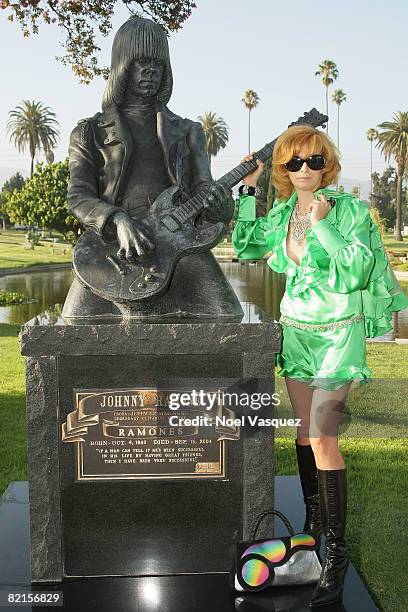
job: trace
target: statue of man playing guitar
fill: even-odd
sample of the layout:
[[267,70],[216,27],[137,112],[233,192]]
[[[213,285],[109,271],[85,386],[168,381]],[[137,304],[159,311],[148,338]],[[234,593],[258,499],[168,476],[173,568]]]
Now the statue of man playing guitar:
[[[205,148],[205,136],[200,124],[173,114],[166,106],[171,96],[173,81],[167,39],[163,29],[151,20],[132,17],[118,30],[113,43],[111,69],[102,103],[102,112],[79,122],[71,135],[69,152],[70,172],[68,203],[70,210],[85,229],[91,229],[105,241],[115,242],[115,253],[106,260],[107,268],[112,264],[112,278],[119,277],[126,266],[149,254],[157,247],[160,236],[151,235],[137,220],[147,213],[157,198],[170,187],[176,207],[206,189],[204,211],[196,223],[228,223],[233,215],[234,206],[230,189],[213,181]],[[134,305],[132,311],[137,317],[171,315],[215,317],[235,317],[242,312],[238,300],[209,249],[207,251],[184,256],[178,261],[171,282],[165,294]],[[81,282],[81,275],[77,273],[69,291],[62,314],[66,318],[121,315],[124,311],[110,299]],[[101,271],[96,264],[93,274],[96,280]],[[87,261],[92,263],[92,252],[86,252]]]

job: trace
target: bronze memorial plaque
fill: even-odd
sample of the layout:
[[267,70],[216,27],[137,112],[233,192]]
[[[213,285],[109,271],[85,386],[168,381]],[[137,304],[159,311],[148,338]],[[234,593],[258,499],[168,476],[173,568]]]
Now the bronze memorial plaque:
[[[62,442],[75,442],[76,480],[81,481],[94,480],[161,479],[199,478],[226,479],[226,439],[235,440],[239,438],[239,426],[233,424],[234,412],[219,405],[210,411],[204,406],[184,405],[176,410],[169,408],[169,399],[176,391],[148,388],[112,390],[74,390],[75,411],[68,414],[66,422],[62,424]],[[183,419],[190,419],[192,424],[184,424]]]

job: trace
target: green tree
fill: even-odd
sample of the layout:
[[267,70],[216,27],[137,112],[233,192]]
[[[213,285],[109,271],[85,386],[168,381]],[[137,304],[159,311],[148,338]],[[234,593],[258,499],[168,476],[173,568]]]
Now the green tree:
[[[388,166],[381,175],[375,171],[372,175],[372,180],[373,184],[372,193],[372,198],[373,206],[378,209],[379,213],[384,219],[388,229],[394,227],[396,218],[397,178],[397,173],[394,167]],[[401,199],[406,213],[407,199],[407,188],[405,187],[402,191]]]
[[408,166],[408,112],[397,111],[393,117],[393,121],[387,121],[382,123],[377,126],[381,131],[378,133],[376,145],[385,156],[387,162],[391,157],[395,158],[397,169],[396,219],[395,224],[395,237],[397,241],[402,241],[401,225],[402,221],[402,182]]
[[7,229],[6,228],[6,223],[9,219],[5,209],[5,205],[7,200],[13,192],[15,190],[20,190],[23,188],[25,181],[24,177],[18,172],[15,174],[3,184],[2,189],[0,193],[0,217],[3,226],[3,230]]
[[229,138],[228,131],[229,133],[228,127],[223,118],[218,116],[213,112],[206,112],[197,118],[203,128],[206,139],[206,149],[209,159],[210,165],[213,156],[216,156],[220,150],[226,147]]
[[112,19],[116,6],[125,5],[131,15],[148,16],[162,26],[166,32],[177,31],[190,16],[196,5],[192,0],[19,0],[0,0],[0,9],[8,10],[8,19],[19,23],[25,37],[39,33],[40,24],[56,24],[63,36],[62,45],[66,55],[56,58],[65,65],[69,65],[82,83],[88,83],[96,76],[108,77],[109,70],[105,67],[101,68],[98,64],[98,53],[100,49],[96,42],[96,38],[101,35],[105,37],[109,34],[112,28]]
[[74,243],[77,237],[78,223],[69,212],[67,204],[67,190],[69,173],[68,164],[68,159],[62,162],[50,164],[38,163],[31,179],[26,181],[21,191],[13,191],[6,203],[6,210],[12,222],[38,226],[43,229],[52,229],[63,234],[66,239]]
[[[259,180],[257,185],[260,192],[260,194],[257,199],[257,203],[259,201],[261,206],[264,208],[264,212],[262,214],[267,214],[271,209],[276,198],[276,190],[272,182],[272,161],[270,158],[265,164],[264,171]],[[257,213],[259,215],[262,213]]]
[[359,199],[360,197],[360,186],[358,185],[352,187],[351,192],[355,197]]
[[345,92],[341,89],[336,89],[333,93],[332,97],[333,103],[334,101],[337,106],[338,111],[337,114],[337,146],[339,149],[339,136],[340,130],[339,128],[340,124],[340,120],[339,115],[340,106],[347,98]]
[[42,150],[50,160],[52,150],[56,145],[59,139],[59,132],[57,128],[58,124],[55,113],[48,107],[44,107],[41,102],[24,100],[21,105],[17,106],[14,110],[9,112],[9,120],[7,126],[7,131],[11,141],[13,141],[19,152],[23,152],[28,148],[31,160],[30,175],[33,176],[34,165],[34,161],[36,153]]
[[244,92],[244,96],[241,100],[245,106],[248,110],[248,152],[251,153],[251,113],[253,109],[257,106],[260,101],[258,94],[254,91],[250,89]]
[[372,206],[371,208],[370,206],[370,214],[374,223],[376,224],[379,230],[382,237],[383,238],[385,237],[386,233],[387,225],[385,220],[381,215],[378,209],[378,208]]
[[372,178],[373,172],[373,141],[377,139],[378,134],[377,130],[374,128],[369,128],[367,131],[367,139],[369,140],[370,144],[370,180],[371,184],[370,189],[370,199],[372,206],[373,204],[373,199],[372,195],[373,189],[373,182]]
[[14,189],[21,190],[24,185],[25,181],[24,177],[22,176],[20,172],[17,171],[14,175],[12,175],[9,179],[5,181],[2,187],[2,191],[4,190],[10,192],[12,192]]
[[[326,115],[329,116],[328,107],[328,88],[334,81],[338,76],[338,70],[336,64],[332,61],[327,59],[322,61],[319,65],[318,69],[315,73],[315,76],[321,76],[323,84],[326,89]],[[327,135],[328,133],[328,122],[326,127]]]

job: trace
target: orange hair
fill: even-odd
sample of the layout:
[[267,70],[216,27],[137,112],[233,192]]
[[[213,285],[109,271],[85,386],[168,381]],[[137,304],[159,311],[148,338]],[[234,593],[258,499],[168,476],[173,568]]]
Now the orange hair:
[[320,131],[307,124],[303,124],[289,127],[277,140],[274,147],[272,162],[272,182],[278,193],[278,199],[286,199],[290,197],[295,190],[291,182],[284,164],[290,160],[294,155],[298,155],[301,148],[305,146],[307,151],[307,155],[318,154],[322,154],[326,160],[326,164],[324,168],[320,187],[325,187],[335,182],[341,169],[339,158],[340,157],[338,149],[329,137],[322,131]]

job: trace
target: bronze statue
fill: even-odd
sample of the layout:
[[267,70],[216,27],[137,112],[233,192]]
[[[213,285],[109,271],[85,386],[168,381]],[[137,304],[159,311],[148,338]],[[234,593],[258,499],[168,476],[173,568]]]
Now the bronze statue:
[[[141,221],[161,194],[169,193],[175,209],[201,195],[202,212],[195,220],[196,228],[208,228],[212,224],[226,225],[232,217],[234,205],[229,187],[213,181],[205,146],[204,131],[199,123],[175,115],[166,107],[172,92],[172,72],[166,35],[159,25],[150,20],[132,17],[118,30],[113,43],[111,69],[102,103],[102,112],[80,122],[71,134],[69,153],[70,175],[68,202],[70,210],[92,238],[85,249],[81,236],[76,248],[74,267],[77,274],[69,291],[62,314],[65,318],[119,315],[125,314],[139,316],[175,315],[216,317],[220,316],[235,317],[242,313],[239,303],[210,250],[215,240],[200,252],[180,258],[165,292],[142,301],[111,300],[108,291],[92,291],[75,266],[75,261],[87,262],[91,276],[102,284],[120,286],[133,263],[143,261],[160,243],[161,236],[149,233]],[[93,265],[95,254],[92,249],[93,240],[100,245],[111,244],[102,265]],[[156,274],[154,265],[133,286],[140,292]]]
[[[69,154],[70,159],[69,208],[86,230],[76,245],[73,264],[76,275],[69,292],[61,315],[66,319],[101,316],[153,317],[174,316],[242,319],[243,312],[238,300],[210,250],[222,237],[233,214],[234,205],[230,189],[256,167],[255,157],[264,162],[272,156],[274,140],[256,153],[253,161],[242,163],[215,182],[211,176],[203,129],[200,124],[173,114],[166,106],[172,91],[172,76],[167,39],[161,27],[147,19],[131,18],[118,30],[113,43],[111,71],[102,103],[102,112],[80,122],[71,135]],[[313,108],[292,124],[307,123],[318,126],[328,119]]]

